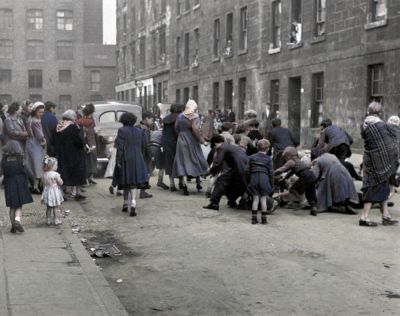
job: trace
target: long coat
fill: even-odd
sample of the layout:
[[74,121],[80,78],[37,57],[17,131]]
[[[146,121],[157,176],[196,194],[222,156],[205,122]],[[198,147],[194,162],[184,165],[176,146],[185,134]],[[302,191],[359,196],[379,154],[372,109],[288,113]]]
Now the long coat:
[[84,185],[86,182],[85,155],[84,148],[84,141],[81,135],[79,127],[75,124],[71,124],[61,131],[57,131],[55,139],[57,157],[58,161],[58,169],[65,186],[77,186]]
[[318,205],[318,212],[326,211],[336,203],[344,202],[348,200],[358,204],[358,196],[352,177],[335,155],[327,153],[325,153],[313,161],[313,165],[312,170],[317,179],[316,190]]
[[164,166],[166,175],[172,175],[173,164],[176,152],[176,147],[177,143],[178,135],[175,129],[175,124],[178,114],[174,113],[171,113],[164,118],[163,123],[162,138],[161,140],[164,153]]
[[143,156],[143,152],[147,149],[148,144],[147,144],[143,130],[133,126],[123,126],[118,131],[117,137],[115,141],[115,147],[117,151],[116,156],[116,163],[113,178],[113,186],[118,186],[119,189],[132,188],[139,188],[146,185],[148,182],[149,177],[148,172],[147,165]]
[[42,121],[34,117],[28,119],[27,125],[29,137],[26,143],[26,164],[28,175],[31,180],[40,179],[43,175],[43,161],[45,153],[44,147],[46,143],[46,140],[43,131],[41,122]]

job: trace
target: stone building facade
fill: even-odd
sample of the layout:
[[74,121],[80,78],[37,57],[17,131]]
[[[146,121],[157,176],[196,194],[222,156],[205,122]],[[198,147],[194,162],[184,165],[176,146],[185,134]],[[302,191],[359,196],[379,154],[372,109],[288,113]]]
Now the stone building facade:
[[[215,1],[178,0],[174,1],[149,0],[133,1],[119,0],[118,7],[120,13],[123,5],[135,7],[136,19],[140,19],[141,7],[145,7],[146,20],[141,20],[142,30],[133,28],[133,35],[139,58],[146,57],[139,73],[131,73],[131,86],[162,74],[162,81],[167,83],[168,102],[184,103],[189,97],[198,100],[200,112],[205,113],[208,108],[233,109],[239,119],[248,108],[256,109],[261,117],[269,121],[278,115],[302,143],[310,144],[322,118],[329,118],[346,129],[359,142],[359,125],[365,114],[367,105],[372,99],[383,102],[386,116],[399,113],[400,95],[400,37],[399,33],[400,17],[400,2],[387,0],[328,1],[324,0],[273,0],[269,1],[253,0]],[[154,65],[150,62],[153,51],[151,31],[160,26],[166,30],[166,63]],[[165,18],[157,21],[154,9],[165,7]],[[144,48],[138,45],[139,38],[145,38]],[[119,12],[118,30],[124,19]],[[160,100],[151,96],[147,103]],[[122,41],[122,46],[128,47],[129,41]],[[125,64],[129,68],[129,58],[125,58]],[[127,82],[122,79],[120,88]],[[121,52],[122,48],[120,44],[117,49]],[[130,99],[126,93],[123,98]],[[155,84],[148,80],[148,85]]]
[[[104,48],[102,44],[102,0],[61,1],[47,0],[40,1],[32,0],[2,0],[0,6],[0,102],[5,103],[27,99],[44,101],[51,100],[57,104],[60,111],[88,101],[116,97],[114,92],[116,73],[115,48]],[[88,55],[88,51],[95,52],[95,55]]]

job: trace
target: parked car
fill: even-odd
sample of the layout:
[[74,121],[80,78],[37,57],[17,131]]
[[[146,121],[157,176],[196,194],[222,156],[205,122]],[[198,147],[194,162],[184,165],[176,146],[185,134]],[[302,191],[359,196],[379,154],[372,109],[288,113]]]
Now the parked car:
[[122,114],[126,112],[132,112],[138,117],[137,123],[139,123],[142,117],[142,108],[138,105],[132,104],[122,101],[101,101],[99,102],[91,102],[95,107],[95,111],[93,116],[95,121],[96,145],[98,167],[103,168],[108,163],[110,156],[110,151],[113,146],[118,130],[122,125],[119,121]]

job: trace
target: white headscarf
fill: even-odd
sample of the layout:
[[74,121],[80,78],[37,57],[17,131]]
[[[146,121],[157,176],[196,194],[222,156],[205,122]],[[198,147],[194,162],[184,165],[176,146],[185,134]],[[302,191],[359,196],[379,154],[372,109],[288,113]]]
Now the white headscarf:
[[186,104],[185,111],[184,109],[183,115],[189,119],[190,120],[191,120],[198,117],[197,110],[198,105],[197,104],[194,100],[190,99]]
[[387,124],[392,125],[399,126],[400,124],[400,118],[397,116],[392,116],[388,119]]
[[71,121],[75,121],[77,116],[75,111],[70,109],[70,110],[65,111],[62,115],[62,119]]
[[40,101],[35,102],[32,106],[31,109],[32,113],[33,112],[40,106],[43,106],[44,108],[44,103]]

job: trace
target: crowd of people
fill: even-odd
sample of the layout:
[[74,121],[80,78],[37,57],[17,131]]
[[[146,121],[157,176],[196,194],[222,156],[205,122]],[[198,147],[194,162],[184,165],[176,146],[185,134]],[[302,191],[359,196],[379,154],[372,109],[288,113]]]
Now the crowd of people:
[[[398,169],[399,165],[400,117],[392,116],[386,123],[382,119],[382,106],[375,101],[369,105],[367,115],[361,125],[361,134],[364,144],[362,172],[358,173],[348,159],[352,155],[351,148],[353,141],[348,133],[327,118],[320,123],[320,133],[308,155],[299,151],[299,142],[277,117],[272,120],[270,128],[262,130],[256,111],[248,110],[240,121],[231,109],[223,113],[217,110],[209,110],[206,116],[200,117],[195,100],[189,100],[186,105],[172,104],[168,115],[158,118],[152,112],[143,111],[141,121],[132,113],[126,112],[120,116],[121,127],[118,132],[106,174],[112,181],[110,192],[119,191],[123,197],[122,211],[137,216],[137,198],[151,198],[149,180],[154,168],[158,171],[157,186],[164,190],[180,191],[185,195],[190,195],[188,183],[195,180],[196,191],[203,191],[202,181],[209,179],[205,193],[210,203],[203,208],[219,211],[221,198],[226,195],[228,207],[251,210],[251,224],[258,224],[258,213],[261,209],[261,224],[267,224],[267,214],[271,214],[278,208],[308,208],[312,217],[324,211],[335,211],[357,215],[355,208],[362,208],[359,226],[373,227],[378,225],[369,219],[369,212],[374,202],[379,205],[382,216],[382,225],[393,225],[398,223],[389,213],[388,202],[392,186],[399,186]],[[46,216],[48,225],[57,225],[61,223],[60,217],[61,205],[65,199],[85,199],[83,186],[96,184],[94,179],[97,169],[94,105],[88,104],[76,110],[66,110],[59,121],[55,114],[56,105],[51,102],[25,102],[0,107],[0,124],[2,152],[1,166],[6,204],[10,209],[11,233],[23,232],[21,221],[23,205],[33,201],[32,194],[41,194],[43,203],[47,206]],[[355,181],[362,181],[361,192],[356,191]],[[169,179],[169,186],[163,182],[166,175]]]

